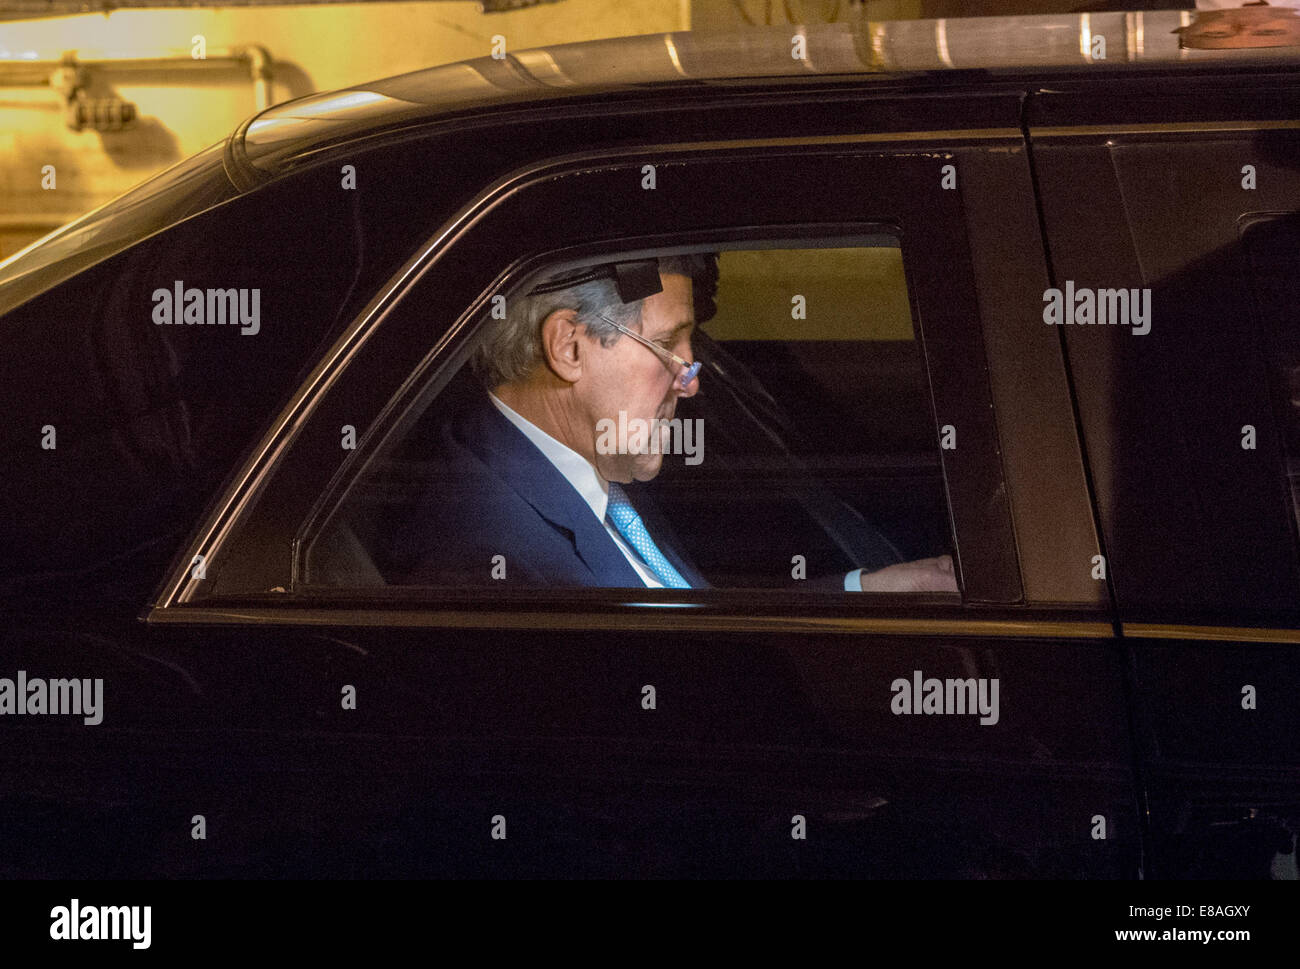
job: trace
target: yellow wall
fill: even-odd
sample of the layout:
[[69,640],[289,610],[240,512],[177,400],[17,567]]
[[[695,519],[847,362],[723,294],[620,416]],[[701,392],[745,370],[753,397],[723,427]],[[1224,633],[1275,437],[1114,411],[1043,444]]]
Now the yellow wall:
[[[845,0],[692,0],[692,28],[697,30],[730,28],[746,24],[759,25],[773,25],[791,23],[820,23],[850,20],[863,14],[873,21],[915,19],[935,15],[924,11],[926,6],[943,0],[865,0],[857,5]],[[995,3],[1000,2],[1009,3],[1015,0],[984,0]],[[957,0],[964,3],[972,0]]]
[[[275,61],[271,103],[490,53],[493,34],[505,36],[507,49],[690,28],[690,0],[565,0],[509,13],[483,15],[472,2],[330,4],[317,6],[158,10],[120,10],[113,13],[0,23],[0,56],[57,59],[66,50],[86,59],[104,55],[150,57],[174,54],[189,59],[193,35],[202,34],[209,49],[260,43]],[[134,128],[119,132],[70,131],[64,124],[61,99],[48,87],[19,87],[0,79],[0,259],[70,218],[120,195],[137,182],[223,138],[256,109],[252,85],[246,73],[234,70],[153,72],[145,75],[108,69],[91,71],[90,96],[116,95],[135,103],[140,117]],[[42,190],[42,166],[55,165],[55,189]]]
[[[829,249],[728,251],[720,254],[716,317],[704,327],[717,340],[913,340],[914,332],[900,248],[891,247]],[[796,318],[795,296],[803,296],[802,318]]]

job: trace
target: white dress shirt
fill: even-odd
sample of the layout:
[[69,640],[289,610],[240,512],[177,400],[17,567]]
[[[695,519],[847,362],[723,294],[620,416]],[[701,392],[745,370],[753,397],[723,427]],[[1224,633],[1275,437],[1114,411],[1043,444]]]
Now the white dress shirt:
[[573,487],[590,508],[617,546],[647,587],[662,588],[664,584],[627,543],[608,519],[606,513],[608,501],[608,482],[601,477],[591,462],[516,412],[489,391],[489,396],[494,406],[539,450]]

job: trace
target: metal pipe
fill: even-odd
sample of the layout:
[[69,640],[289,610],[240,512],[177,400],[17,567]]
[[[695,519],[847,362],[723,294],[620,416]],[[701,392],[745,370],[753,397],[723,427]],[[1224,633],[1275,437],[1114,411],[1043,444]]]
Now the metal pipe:
[[273,60],[267,49],[259,45],[244,45],[211,50],[203,59],[196,59],[188,52],[149,57],[117,56],[108,53],[87,57],[78,55],[76,51],[67,52],[57,59],[41,59],[17,56],[0,57],[0,87],[33,86],[55,86],[58,82],[54,78],[56,73],[79,72],[92,69],[119,71],[178,70],[209,70],[237,65],[245,68],[253,85],[257,111],[263,110],[270,105],[270,87]]

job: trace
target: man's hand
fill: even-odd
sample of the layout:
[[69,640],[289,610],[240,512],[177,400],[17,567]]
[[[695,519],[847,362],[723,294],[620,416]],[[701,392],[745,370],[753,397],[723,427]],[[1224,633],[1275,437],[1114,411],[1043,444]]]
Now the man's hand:
[[944,555],[888,566],[871,573],[863,572],[860,576],[862,591],[867,592],[901,593],[924,592],[959,592],[950,555]]

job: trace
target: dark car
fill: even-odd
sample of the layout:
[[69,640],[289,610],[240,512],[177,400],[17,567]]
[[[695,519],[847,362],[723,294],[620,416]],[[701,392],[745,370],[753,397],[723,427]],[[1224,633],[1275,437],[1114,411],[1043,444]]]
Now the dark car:
[[[886,23],[643,37],[572,45],[444,66],[270,108],[212,147],[0,265],[3,509],[0,520],[0,874],[22,877],[513,875],[951,878],[1295,878],[1300,801],[1300,562],[1296,559],[1300,471],[1300,46],[1221,51],[1186,47],[1189,11]],[[698,434],[636,488],[702,578],[682,587],[567,579],[475,539],[506,534],[451,417],[487,404],[473,364],[504,310],[558,274],[619,274],[694,256],[692,346],[661,351],[704,370],[674,416]],[[957,591],[859,592],[861,575],[947,555]]]

